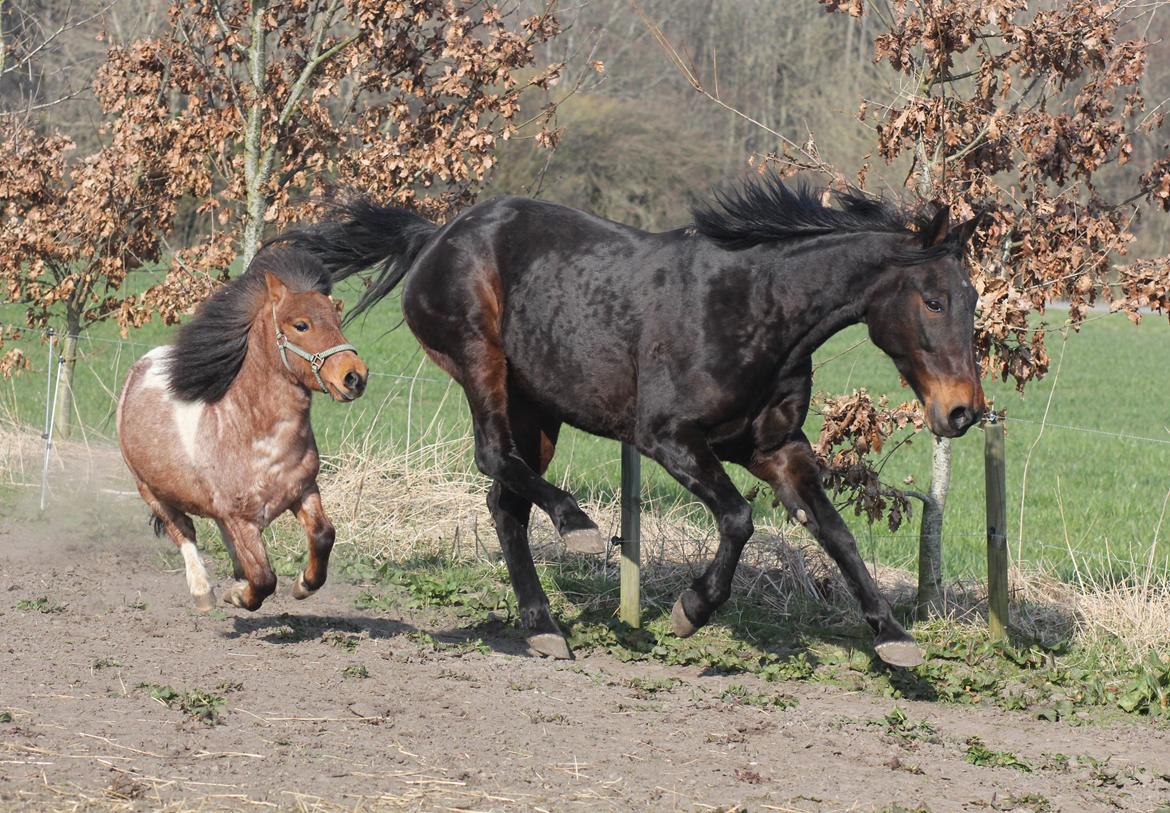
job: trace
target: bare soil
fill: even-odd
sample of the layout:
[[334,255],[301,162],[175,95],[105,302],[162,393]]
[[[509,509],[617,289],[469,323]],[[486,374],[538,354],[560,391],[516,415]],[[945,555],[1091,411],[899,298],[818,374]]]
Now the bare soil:
[[[1141,720],[1121,719],[1071,727],[993,708],[899,701],[911,723],[928,722],[934,734],[894,736],[882,720],[896,705],[892,699],[811,683],[778,683],[586,654],[569,663],[530,657],[512,629],[466,629],[448,612],[357,610],[360,587],[335,578],[307,602],[295,602],[283,588],[255,615],[229,607],[205,616],[193,611],[178,558],[169,543],[150,536],[141,504],[119,491],[116,477],[72,490],[59,486],[48,519],[17,505],[0,526],[0,721],[0,769],[0,809],[27,810],[600,810],[969,810],[1154,811],[1170,800],[1170,730]],[[155,687],[169,687],[180,696],[197,689],[223,698],[217,725],[199,721]],[[978,766],[965,759],[970,737],[980,737],[992,751],[1009,751],[1034,770]],[[798,701],[787,708],[757,705],[779,695]]]

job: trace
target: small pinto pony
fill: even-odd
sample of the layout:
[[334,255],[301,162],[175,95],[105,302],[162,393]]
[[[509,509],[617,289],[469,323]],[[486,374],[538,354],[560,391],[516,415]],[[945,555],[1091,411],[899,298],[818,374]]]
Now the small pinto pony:
[[215,597],[196,547],[191,514],[214,519],[232,560],[236,581],[227,591],[224,602],[255,611],[277,584],[260,534],[282,511],[293,511],[308,535],[309,559],[291,591],[298,600],[312,595],[324,583],[335,530],[324,512],[316,480],[320,461],[310,421],[310,396],[315,389],[341,401],[352,401],[363,393],[369,370],[342,334],[337,310],[330,297],[330,275],[319,261],[303,251],[283,248],[262,250],[244,274],[218,290],[180,330],[175,344],[156,348],[132,365],[118,403],[117,426],[122,454],[154,516],[156,531],[165,531],[183,554],[188,586],[199,611],[211,610]]

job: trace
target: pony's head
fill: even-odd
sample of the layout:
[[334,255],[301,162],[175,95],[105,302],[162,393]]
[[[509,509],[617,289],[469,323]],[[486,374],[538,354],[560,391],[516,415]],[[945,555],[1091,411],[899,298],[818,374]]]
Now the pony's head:
[[170,367],[170,388],[181,400],[215,402],[226,394],[242,368],[251,343],[276,364],[278,371],[308,389],[324,391],[337,400],[350,401],[363,394],[369,369],[342,335],[339,315],[330,294],[331,282],[328,270],[311,253],[291,248],[266,248],[257,255],[246,272],[217,290],[179,331]]
[[[306,389],[324,391],[336,400],[352,401],[364,393],[369,371],[354,347],[347,342],[342,332],[338,310],[329,294],[316,290],[293,290],[278,274],[270,270],[263,270],[268,304],[261,313],[270,312],[276,335],[276,349],[287,372]],[[292,253],[284,250],[272,252],[277,256]]]
[[923,225],[893,259],[867,308],[866,319],[871,340],[888,355],[924,405],[929,428],[938,436],[957,437],[981,419],[986,405],[973,345],[974,323],[977,295],[963,262],[963,248],[977,225],[979,217],[951,228],[948,207],[940,207],[934,217]]

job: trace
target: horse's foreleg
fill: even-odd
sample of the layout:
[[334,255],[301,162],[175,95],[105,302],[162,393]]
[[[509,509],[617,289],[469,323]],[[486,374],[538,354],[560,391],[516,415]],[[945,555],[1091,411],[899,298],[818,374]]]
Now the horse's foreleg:
[[726,601],[730,594],[731,582],[743,548],[753,532],[751,507],[731,481],[721,463],[699,431],[691,428],[676,428],[639,435],[639,446],[709,508],[716,518],[721,540],[714,558],[702,575],[680,596],[672,611],[672,626],[676,634],[683,637],[689,636],[706,623],[716,608]]
[[224,597],[224,602],[251,611],[258,609],[264,600],[276,590],[276,576],[270,564],[263,542],[260,528],[249,522],[236,519],[225,519],[224,524],[232,541],[238,562],[244,574],[244,580],[236,581],[228,590]]
[[861,606],[864,616],[875,632],[875,652],[887,663],[900,666],[912,666],[923,662],[922,652],[912,638],[894,618],[891,606],[879,591],[858,551],[854,538],[821,486],[819,468],[809,443],[801,432],[794,439],[773,451],[754,453],[748,467],[751,472],[772,486],[777,497],[795,519],[804,525],[836,562]]
[[195,544],[196,534],[190,517],[174,508],[158,500],[152,492],[143,484],[139,483],[138,487],[141,494],[169,537],[183,555],[187,584],[197,609],[202,612],[209,612],[214,606],[215,599],[208,575]]
[[293,508],[294,513],[306,532],[308,541],[308,561],[305,568],[298,576],[292,588],[292,595],[297,599],[304,599],[312,595],[323,586],[326,579],[329,556],[335,540],[335,528],[324,511],[318,489],[315,482],[309,490]]

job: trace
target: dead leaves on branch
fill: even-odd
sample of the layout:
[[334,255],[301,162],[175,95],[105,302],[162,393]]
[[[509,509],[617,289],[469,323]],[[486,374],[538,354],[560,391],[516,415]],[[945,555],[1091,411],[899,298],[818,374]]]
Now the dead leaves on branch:
[[[560,65],[535,66],[535,47],[560,32],[558,20],[550,12],[525,18],[473,0],[291,0],[255,9],[248,0],[173,0],[163,34],[111,49],[94,82],[94,94],[105,117],[106,146],[89,156],[75,156],[67,139],[6,123],[0,137],[0,209],[6,226],[0,237],[0,277],[8,300],[26,304],[29,325],[42,325],[64,308],[84,324],[113,317],[125,331],[157,315],[170,323],[211,290],[239,252],[251,174],[262,197],[262,219],[272,230],[313,215],[315,202],[346,186],[438,217],[473,200],[494,165],[497,141],[517,135],[521,94],[557,83]],[[203,242],[174,252],[166,279],[139,296],[122,291],[128,273],[158,259],[181,206],[202,215]],[[539,143],[552,146],[559,136],[550,107],[530,125]],[[245,147],[248,122],[258,125],[258,159],[248,166]],[[258,82],[249,67],[259,59],[257,30],[266,48]]]
[[912,402],[890,407],[884,395],[875,403],[865,388],[848,395],[820,397],[814,408],[823,420],[821,431],[813,448],[822,466],[824,485],[852,505],[856,514],[865,517],[871,523],[885,518],[891,531],[896,531],[909,511],[909,501],[906,493],[882,482],[880,478],[881,461],[876,458],[892,435],[903,430],[920,431],[926,426],[918,403]]

